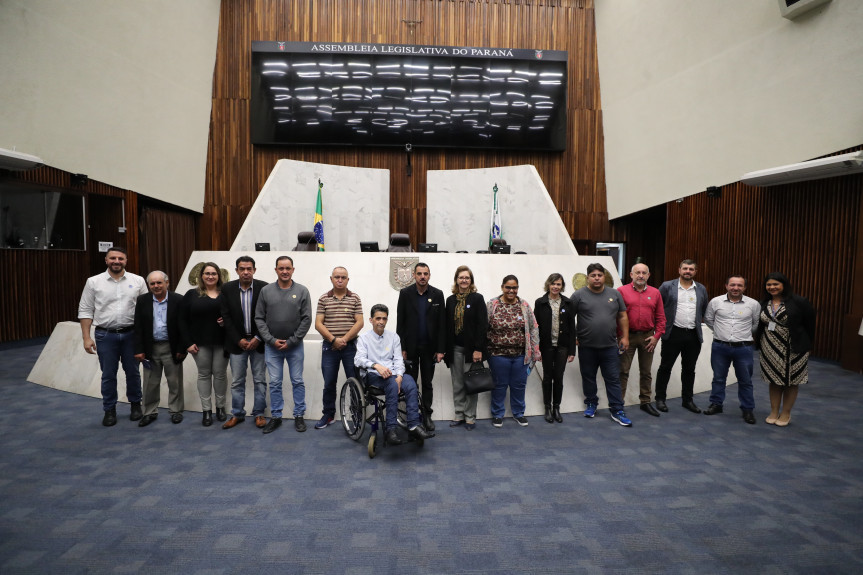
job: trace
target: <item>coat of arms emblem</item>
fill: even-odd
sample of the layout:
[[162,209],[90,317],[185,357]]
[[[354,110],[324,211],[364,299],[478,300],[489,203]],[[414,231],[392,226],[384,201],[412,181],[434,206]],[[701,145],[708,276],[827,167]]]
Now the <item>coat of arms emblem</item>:
[[414,283],[414,267],[419,261],[419,257],[390,257],[390,270],[389,274],[390,284],[397,291]]

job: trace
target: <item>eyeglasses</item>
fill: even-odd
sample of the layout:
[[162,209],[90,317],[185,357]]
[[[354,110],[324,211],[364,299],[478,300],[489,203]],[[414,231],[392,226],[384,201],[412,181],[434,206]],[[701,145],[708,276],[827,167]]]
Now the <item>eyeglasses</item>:
[[467,277],[461,277],[457,278],[459,282],[460,281],[471,281],[471,279],[468,275]]
[[503,289],[507,291],[516,291],[520,288],[517,286],[503,286]]

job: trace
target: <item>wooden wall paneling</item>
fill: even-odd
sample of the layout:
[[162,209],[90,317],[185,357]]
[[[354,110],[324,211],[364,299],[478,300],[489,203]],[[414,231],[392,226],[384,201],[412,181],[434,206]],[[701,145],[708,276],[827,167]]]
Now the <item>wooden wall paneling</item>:
[[[0,299],[0,342],[48,336],[59,321],[76,320],[78,303],[86,277],[104,270],[104,253],[98,253],[96,246],[90,246],[93,235],[91,227],[87,232],[87,250],[28,250],[6,249],[0,250],[0,275],[4,280],[4,297]],[[137,237],[137,194],[92,179],[82,186],[71,186],[71,173],[47,166],[26,172],[0,172],[0,178],[12,182],[18,182],[81,195],[85,198],[86,224],[105,231],[103,239],[125,247],[129,253],[127,269],[136,274],[139,270],[139,243]],[[95,216],[89,205],[91,201],[114,203],[114,216],[104,221]],[[123,223],[123,214],[125,218],[126,233],[121,233],[118,229]],[[124,203],[125,211],[120,208],[121,199]]]
[[[425,241],[426,171],[432,169],[462,169],[531,163],[536,166],[562,216],[577,212],[583,225],[579,233],[590,237],[609,232],[604,195],[603,155],[595,149],[602,142],[592,1],[572,0],[521,1],[511,0],[444,1],[434,0],[320,0],[315,2],[282,0],[243,0],[235,2],[223,1],[214,84],[210,151],[208,157],[206,200],[198,235],[199,249],[227,249],[240,226],[243,212],[233,207],[251,206],[278,158],[391,170],[391,231],[409,232],[414,243]],[[386,42],[569,50],[568,124],[568,150],[559,154],[481,150],[415,150],[412,155],[413,176],[406,176],[404,150],[374,148],[252,147],[248,139],[250,42],[254,40]],[[423,20],[412,29],[401,20]]]
[[860,216],[863,176],[857,175],[757,189],[738,183],[723,186],[721,198],[707,198],[706,192],[667,204],[666,253],[665,278],[675,278],[678,262],[685,257],[691,257],[699,263],[698,280],[705,284],[711,297],[723,294],[725,277],[731,273],[742,273],[749,281],[747,294],[757,299],[763,297],[761,284],[766,273],[779,270],[787,275],[797,291],[811,300],[818,311],[817,332],[814,355],[839,360],[843,323],[860,291],[854,289],[853,271],[860,257],[857,243],[860,232]]

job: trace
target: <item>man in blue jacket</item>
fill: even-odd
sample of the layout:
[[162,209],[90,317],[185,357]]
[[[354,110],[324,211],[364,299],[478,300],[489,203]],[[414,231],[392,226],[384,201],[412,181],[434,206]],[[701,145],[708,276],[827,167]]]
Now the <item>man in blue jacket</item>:
[[702,320],[708,304],[708,294],[705,286],[694,280],[697,270],[697,265],[692,259],[684,259],[679,266],[679,279],[664,282],[659,289],[663,302],[666,319],[666,330],[662,336],[661,361],[657,374],[655,397],[656,406],[659,411],[667,412],[666,393],[672,369],[678,357],[682,358],[681,376],[682,390],[681,397],[683,407],[694,413],[702,412],[693,401],[696,363],[703,343]]

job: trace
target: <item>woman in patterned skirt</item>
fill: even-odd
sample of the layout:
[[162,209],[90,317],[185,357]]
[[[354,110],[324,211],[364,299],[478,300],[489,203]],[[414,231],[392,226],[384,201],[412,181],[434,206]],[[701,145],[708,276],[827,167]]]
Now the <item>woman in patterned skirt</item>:
[[762,376],[769,384],[771,411],[765,422],[779,426],[787,426],[790,420],[792,408],[797,397],[799,386],[808,382],[808,359],[815,333],[815,310],[807,299],[794,294],[788,278],[776,271],[765,276],[764,288],[767,295],[762,302],[762,308],[759,325],[755,335],[756,344],[760,347],[760,364]]

